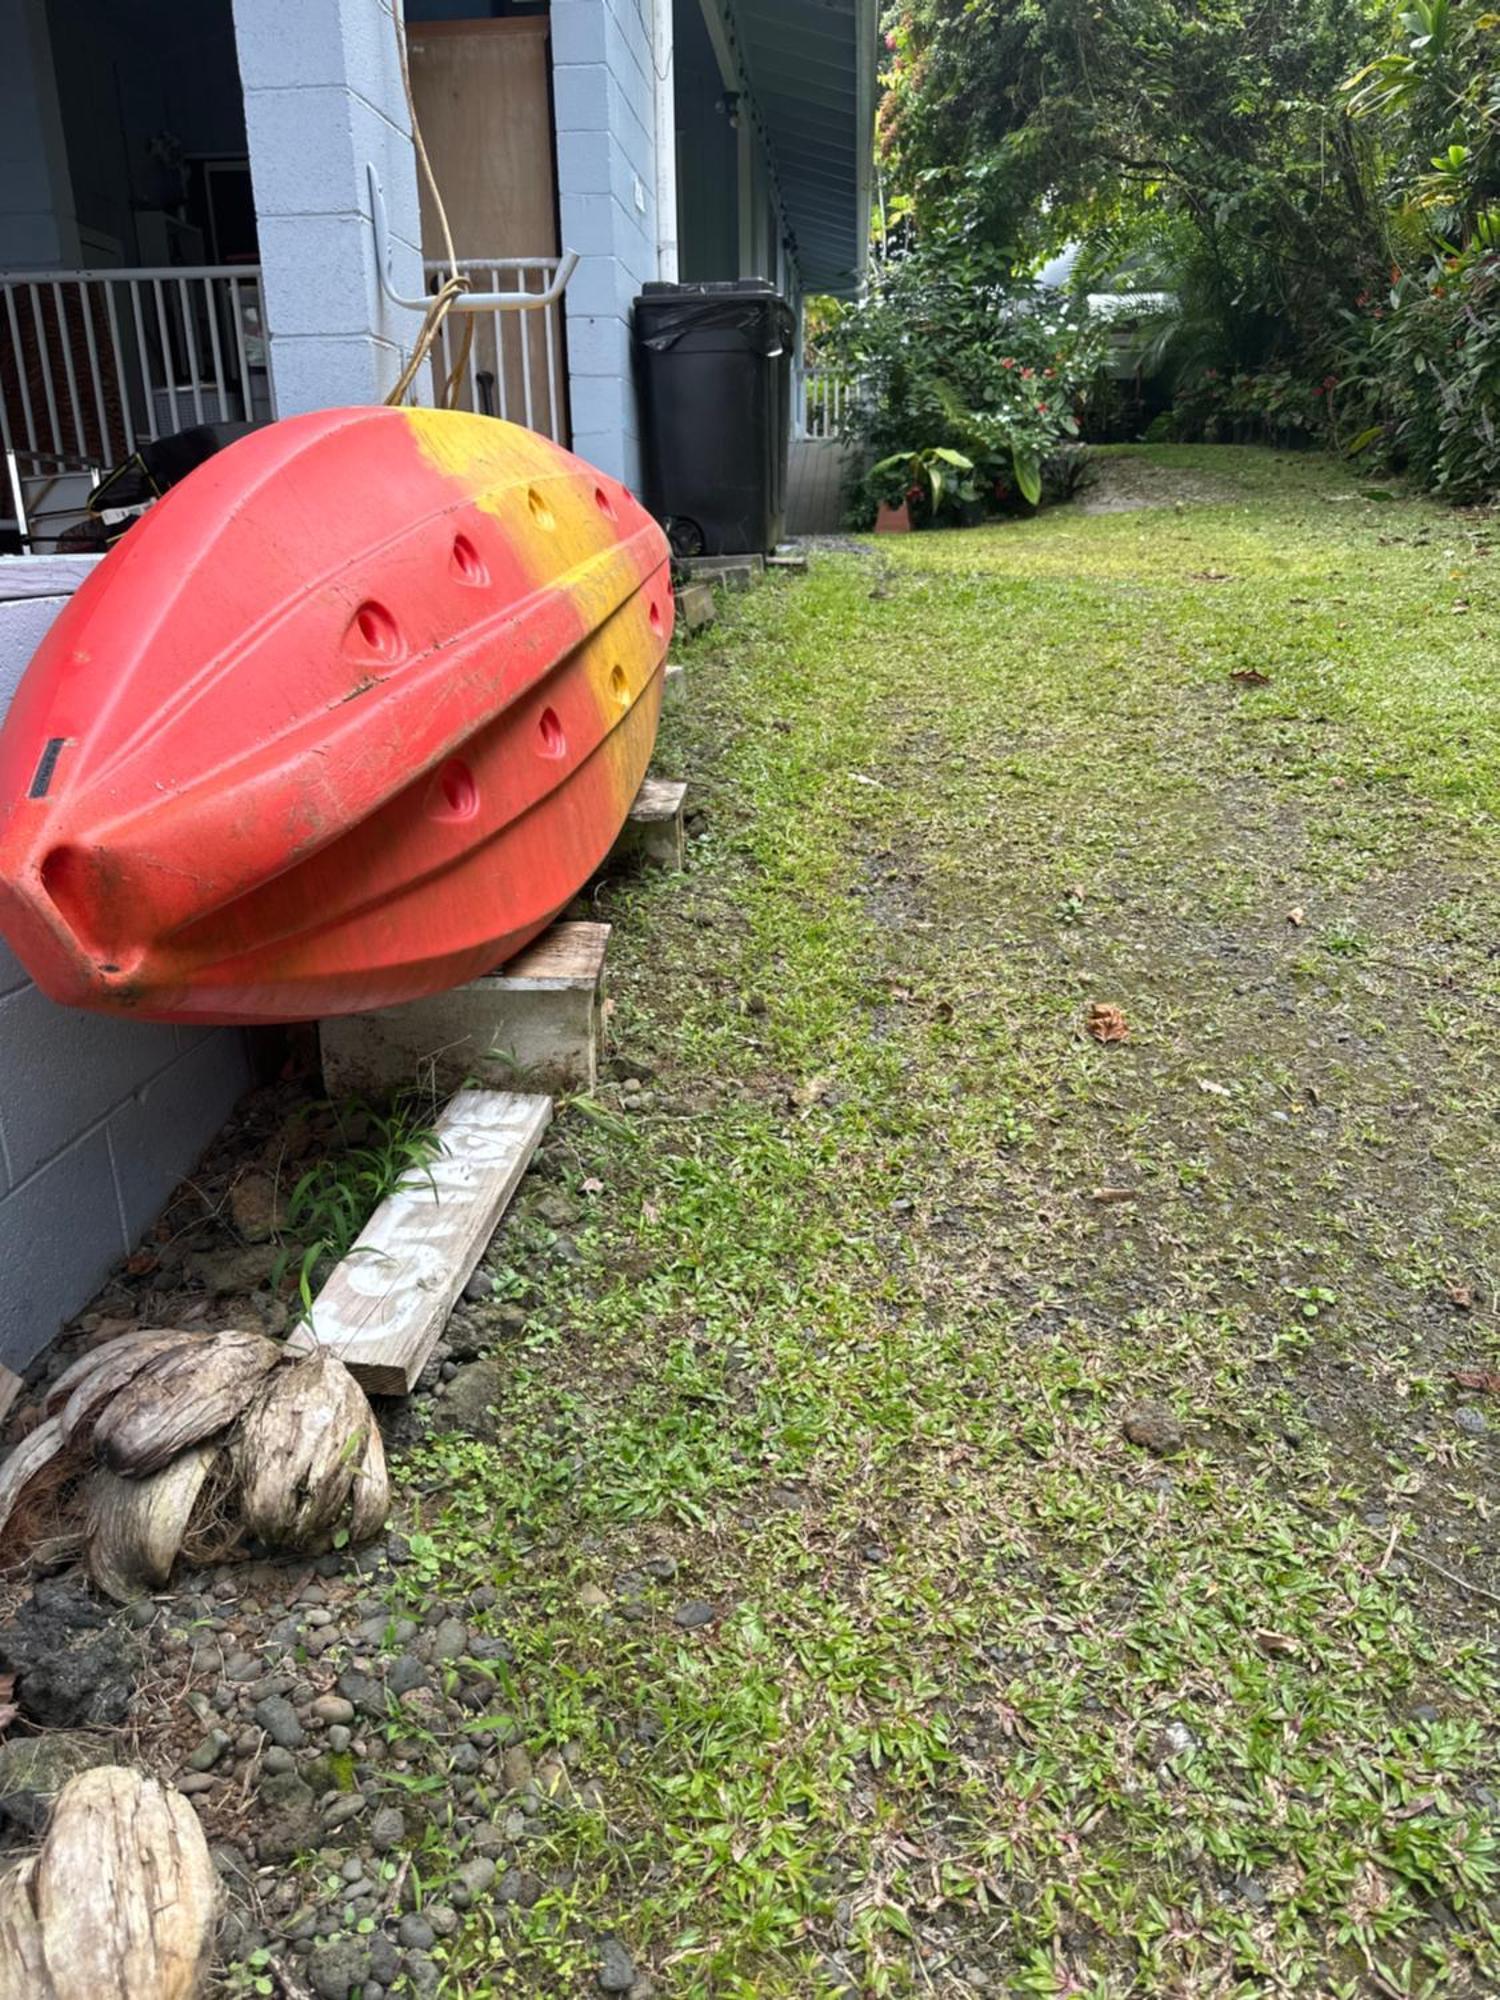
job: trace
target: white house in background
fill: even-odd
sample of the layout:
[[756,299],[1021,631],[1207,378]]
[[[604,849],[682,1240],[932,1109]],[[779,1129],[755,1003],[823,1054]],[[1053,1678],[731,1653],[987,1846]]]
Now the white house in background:
[[[0,548],[47,547],[95,473],[151,439],[199,421],[238,420],[383,399],[409,352],[422,315],[391,300],[419,298],[434,281],[441,247],[418,180],[390,0],[0,0]],[[856,287],[866,245],[876,57],[875,0],[407,0],[405,29],[420,122],[475,290],[547,292],[566,249],[580,259],[560,303],[533,312],[481,315],[460,370],[462,401],[547,432],[634,485],[640,445],[630,362],[630,305],[645,280],[770,277],[792,297]],[[238,1032],[132,1026],[54,1008],[0,946],[0,1395],[137,1240],[250,1080],[247,1043]],[[0,560],[0,713],[68,587],[58,574]],[[461,355],[453,323],[415,393],[428,401]],[[389,222],[389,270],[377,270],[371,169]]]
[[[443,244],[415,162],[389,0],[0,0],[0,436],[22,486],[8,511],[48,514],[47,480],[121,460],[138,440],[206,418],[258,417],[382,397],[410,348],[421,314],[392,302],[376,268],[371,169],[390,222],[389,293],[411,300],[432,284]],[[464,402],[548,432],[630,483],[638,478],[639,444],[629,345],[630,304],[646,280],[767,277],[790,297],[857,286],[867,241],[876,58],[875,0],[406,0],[405,17],[415,102],[463,262],[477,290],[546,292],[564,249],[580,257],[561,304],[536,312],[482,315],[461,373]],[[425,401],[459,355],[453,323],[416,392]]]

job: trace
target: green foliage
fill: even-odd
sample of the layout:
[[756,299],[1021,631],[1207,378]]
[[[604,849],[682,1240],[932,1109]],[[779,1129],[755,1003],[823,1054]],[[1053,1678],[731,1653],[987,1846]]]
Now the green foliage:
[[[869,445],[879,461],[863,492],[865,518],[880,499],[899,499],[904,491],[935,519],[961,505],[1003,505],[1019,496],[1032,507],[1042,499],[1042,469],[1047,457],[1079,432],[1075,406],[1098,364],[1099,336],[1080,316],[1018,287],[1005,255],[967,240],[962,231],[942,229],[920,247],[893,257],[876,272],[864,300],[844,311],[825,337],[822,358],[861,383],[861,396],[850,404],[846,431]],[[955,482],[941,468],[963,475]]]
[[314,1269],[325,1259],[337,1260],[346,1254],[378,1205],[412,1176],[425,1172],[441,1148],[431,1121],[431,1101],[424,1095],[413,1093],[399,1095],[386,1109],[351,1099],[333,1108],[344,1144],[322,1157],[298,1179],[287,1198],[285,1219],[288,1231],[303,1245],[297,1278],[303,1311],[311,1310]]
[[1339,428],[1347,448],[1408,471],[1452,501],[1475,501],[1500,490],[1500,67],[1500,15],[1444,0],[1419,0],[1401,19],[1402,43],[1351,78],[1346,90],[1353,115],[1382,124],[1392,151],[1391,188],[1406,201],[1413,254],[1391,268],[1390,282],[1363,293],[1341,314]]
[[1174,0],[1055,0],[1044,8],[1028,0],[910,0],[891,34],[881,131],[886,166],[900,192],[886,206],[900,237],[924,243],[959,226],[1018,267],[1071,239],[1084,244],[1074,283],[1165,286],[1180,299],[1180,322],[1160,353],[1181,387],[1171,426],[1178,437],[1288,442],[1323,436],[1411,473],[1449,499],[1474,500],[1500,487],[1496,264],[1500,262],[1500,14],[1475,0],[1413,0],[1388,28],[1368,0],[1286,0],[1274,9],[1228,0],[1203,9]]
[[909,503],[926,500],[936,517],[947,500],[972,501],[979,496],[971,478],[974,462],[949,447],[937,446],[911,453],[898,452],[877,463],[867,475],[867,485],[880,503],[896,506],[904,499]]
[[1179,379],[1174,399],[1172,433],[1178,441],[1262,443],[1283,447],[1305,443],[1323,432],[1327,397],[1335,379],[1309,385],[1301,375],[1289,369],[1224,372],[1211,368]]

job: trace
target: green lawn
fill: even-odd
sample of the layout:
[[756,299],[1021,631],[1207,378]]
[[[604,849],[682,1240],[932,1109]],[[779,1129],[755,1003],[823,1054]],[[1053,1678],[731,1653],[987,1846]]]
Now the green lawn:
[[[640,877],[611,891],[614,1079],[562,1117],[491,1264],[531,1318],[509,1347],[500,1444],[436,1438],[399,1467],[427,1536],[403,1582],[420,1602],[490,1583],[514,1660],[496,1695],[536,1755],[561,1744],[596,1789],[547,1809],[528,1853],[549,1886],[531,1910],[472,1912],[446,1947],[454,1995],[591,1993],[606,1934],[669,1996],[1491,1994],[1500,1989],[1496,1631],[1500,1631],[1500,1398],[1452,1372],[1499,1368],[1500,520],[1369,495],[1348,468],[1269,453],[1178,449],[1105,466],[1158,504],[882,542],[763,585],[686,646],[687,698],[664,728],[658,769],[690,778],[702,819],[686,878]],[[1162,1458],[1124,1436],[1126,1413],[1149,1401],[1176,1414],[1183,1448]],[[1104,1046],[1084,1032],[1093,1002],[1122,1008],[1129,1039]],[[714,1622],[686,1630],[672,1613],[701,1598]],[[439,1805],[423,1868],[445,1862]]]

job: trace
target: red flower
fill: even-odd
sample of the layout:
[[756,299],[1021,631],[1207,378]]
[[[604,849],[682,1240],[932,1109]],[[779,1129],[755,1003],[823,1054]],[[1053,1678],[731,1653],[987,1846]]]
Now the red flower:
[[888,32],[885,37],[885,46],[890,51],[894,51],[897,47],[897,36],[892,32]]
[[1005,370],[1010,370],[1014,368],[1016,362],[1011,358],[1003,358],[1001,364]]
[[1034,374],[1034,370],[1029,367],[1021,369],[1022,379],[1031,379]]
[[921,486],[914,484],[906,489],[905,497],[908,502],[913,504],[921,500],[924,490]]
[[1313,388],[1312,393],[1315,397],[1321,397],[1324,393],[1324,389],[1322,385],[1318,385]]
[[1056,371],[1053,367],[1048,367],[1043,371],[1046,379],[1054,379]]
[[1049,406],[1045,403],[1038,403],[1037,408],[1039,414],[1047,414]]

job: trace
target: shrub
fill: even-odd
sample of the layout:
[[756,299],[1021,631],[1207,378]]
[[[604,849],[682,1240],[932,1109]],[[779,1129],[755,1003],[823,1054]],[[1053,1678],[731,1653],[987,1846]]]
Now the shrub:
[[[1076,406],[1098,363],[1099,334],[1072,311],[1036,291],[1017,287],[1000,257],[964,250],[957,231],[949,231],[876,271],[865,299],[842,312],[823,342],[821,358],[860,383],[860,393],[847,414],[843,433],[867,445],[877,460],[949,450],[971,461],[973,495],[989,507],[1042,502],[1044,460],[1078,432]],[[859,508],[867,520],[878,496],[866,485]]]
[[1346,314],[1338,366],[1339,380],[1330,404],[1340,440],[1351,454],[1368,453],[1379,462],[1408,473],[1455,503],[1477,501],[1500,489],[1500,251],[1481,243],[1469,251],[1436,259],[1424,276],[1394,273],[1390,291]]

